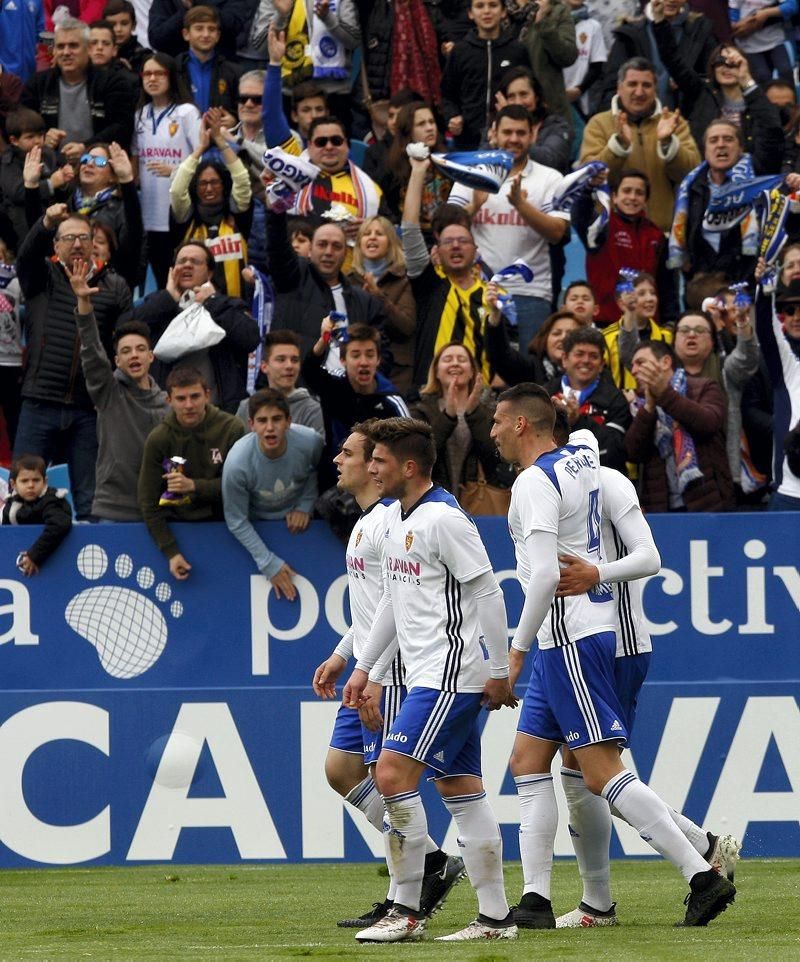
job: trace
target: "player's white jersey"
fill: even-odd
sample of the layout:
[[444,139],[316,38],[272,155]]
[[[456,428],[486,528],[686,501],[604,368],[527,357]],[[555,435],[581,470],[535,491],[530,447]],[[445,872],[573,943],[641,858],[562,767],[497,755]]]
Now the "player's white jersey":
[[[600,467],[602,501],[602,548],[604,561],[615,561],[629,554],[616,528],[623,516],[640,507],[634,484],[617,470]],[[617,657],[639,654],[652,651],[652,644],[643,609],[643,580],[638,580],[612,583],[617,619]]]
[[[356,663],[360,657],[374,621],[375,613],[383,591],[383,559],[387,509],[395,502],[385,499],[376,502],[361,515],[350,536],[347,548],[346,561],[353,632],[353,653]],[[384,685],[404,685],[402,661],[399,652],[387,670],[383,680]]]
[[487,657],[480,640],[482,634],[472,593],[462,585],[491,569],[491,564],[475,525],[450,493],[435,485],[404,515],[399,501],[387,509],[384,554],[384,582],[390,593],[396,627],[408,688],[425,687],[451,692],[481,692],[489,675]]
[[[535,463],[520,473],[513,486],[508,521],[517,559],[517,575],[524,592],[528,587],[530,572],[525,541],[534,531],[548,531],[556,534],[558,555],[573,555],[595,565],[601,561],[601,513],[600,466],[596,439],[587,430],[572,434],[567,445],[539,457]],[[536,638],[540,648],[560,647],[596,633],[615,630],[613,595],[608,585],[600,584],[584,595],[554,599]]]

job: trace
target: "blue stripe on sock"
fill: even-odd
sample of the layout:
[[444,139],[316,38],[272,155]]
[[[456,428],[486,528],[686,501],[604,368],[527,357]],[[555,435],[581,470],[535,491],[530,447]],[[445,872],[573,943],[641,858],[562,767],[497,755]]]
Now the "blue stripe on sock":
[[610,806],[615,804],[617,799],[623,790],[633,782],[638,780],[632,772],[627,772],[619,777],[619,780],[614,783],[608,791],[603,793]]
[[572,770],[564,767],[562,767],[560,771],[561,775],[571,777],[578,779],[584,779],[581,771]]
[[386,804],[408,800],[419,797],[419,791],[412,791],[410,792],[402,793],[392,796],[388,796],[384,797],[384,801]]
[[481,800],[486,797],[486,792],[484,791],[478,793],[459,796],[452,796],[442,797],[445,804],[452,803],[461,803]]

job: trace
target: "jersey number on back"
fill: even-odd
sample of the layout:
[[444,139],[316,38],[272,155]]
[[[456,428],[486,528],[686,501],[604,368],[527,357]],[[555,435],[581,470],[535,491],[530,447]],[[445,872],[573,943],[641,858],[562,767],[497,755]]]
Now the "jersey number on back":
[[589,501],[587,521],[587,550],[590,554],[599,552],[600,548],[601,526],[601,522],[600,501],[599,496],[600,492],[599,488],[592,490],[589,494]]

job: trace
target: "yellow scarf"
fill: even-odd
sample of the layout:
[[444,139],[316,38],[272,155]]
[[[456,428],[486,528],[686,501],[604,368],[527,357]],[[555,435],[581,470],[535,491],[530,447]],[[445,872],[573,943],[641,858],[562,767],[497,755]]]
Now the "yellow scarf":
[[[225,280],[225,293],[231,297],[241,297],[242,287],[241,269],[247,265],[247,243],[244,237],[239,234],[234,224],[226,218],[220,223],[218,232],[215,238],[235,235],[241,246],[241,256],[231,258],[214,256],[216,264],[222,266]],[[195,240],[202,242],[204,246],[208,247],[209,233],[205,224],[192,221],[182,241]]]
[[286,50],[282,61],[281,70],[282,78],[290,87],[311,77],[313,67],[311,58],[309,54],[310,46],[310,39],[305,0],[295,0],[286,33]]

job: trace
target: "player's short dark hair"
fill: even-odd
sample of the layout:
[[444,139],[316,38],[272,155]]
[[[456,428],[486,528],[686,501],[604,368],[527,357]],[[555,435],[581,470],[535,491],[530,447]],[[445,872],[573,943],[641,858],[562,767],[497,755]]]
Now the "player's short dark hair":
[[198,368],[188,365],[184,365],[175,368],[168,374],[165,384],[165,388],[168,395],[171,394],[172,389],[177,388],[185,388],[199,383],[205,390],[209,390],[209,385],[206,377]]
[[121,14],[128,14],[131,18],[133,25],[136,25],[136,15],[134,5],[128,0],[108,0],[103,11],[104,18]]
[[617,174],[611,175],[609,183],[610,187],[613,192],[617,192],[622,182],[626,179],[636,179],[640,180],[644,183],[646,198],[650,199],[651,187],[650,179],[646,172],[635,168],[625,168]]
[[296,108],[299,103],[308,99],[320,98],[327,103],[327,98],[324,90],[314,81],[308,80],[300,83],[292,88],[291,96],[292,108]]
[[32,454],[23,454],[13,460],[9,473],[9,480],[14,481],[22,470],[37,472],[44,478],[46,478],[46,462],[42,457]]
[[371,342],[375,344],[379,357],[380,355],[381,341],[381,333],[378,329],[367,324],[353,324],[348,327],[348,338],[340,346],[340,355],[343,359],[346,357],[349,344],[356,342]]
[[552,436],[555,422],[555,409],[551,398],[547,391],[541,386],[532,382],[522,382],[504,391],[499,395],[498,404],[505,402],[517,409],[525,416],[535,433]]
[[562,352],[565,357],[575,346],[582,345],[587,345],[595,347],[599,349],[601,356],[605,361],[606,351],[606,343],[605,338],[601,331],[588,325],[583,325],[566,334],[562,343]]
[[711,129],[716,126],[726,126],[733,130],[737,141],[740,147],[744,148],[744,136],[742,130],[731,120],[723,116],[719,116],[710,122],[703,133],[702,144],[704,148],[708,138],[708,134]]
[[6,135],[18,138],[27,133],[45,133],[47,128],[44,119],[41,114],[32,109],[24,107],[18,107],[7,114],[5,122]]
[[680,363],[672,347],[665,341],[652,340],[639,343],[634,352],[634,357],[641,349],[649,349],[657,360],[665,357],[670,357],[674,370],[679,367]]
[[567,442],[571,432],[569,423],[565,409],[560,406],[555,409],[555,420],[553,432],[553,437],[556,444],[563,447]]
[[113,347],[116,353],[120,340],[127,336],[135,335],[141,337],[147,341],[149,347],[153,346],[150,327],[145,322],[141,321],[132,320],[119,325],[113,332],[112,341]]
[[280,391],[270,388],[265,388],[254,393],[248,400],[248,415],[251,421],[254,419],[256,414],[261,408],[268,407],[276,408],[284,414],[287,419],[291,419],[290,407],[286,398]]
[[214,257],[210,249],[200,240],[188,240],[181,243],[175,250],[172,262],[174,266],[181,251],[188,246],[196,247],[202,250],[205,256],[207,266],[210,272],[214,272],[215,266]]
[[507,118],[526,123],[530,128],[532,125],[532,117],[530,112],[520,104],[508,104],[499,110],[494,119],[495,127],[498,127],[502,119]]
[[262,344],[262,361],[268,360],[273,348],[284,345],[289,345],[297,348],[302,354],[302,338],[295,332],[287,329],[270,331],[264,336]]
[[316,129],[322,126],[334,125],[339,127],[345,140],[349,143],[349,138],[345,124],[341,120],[334,116],[315,117],[309,126],[308,137],[308,141],[312,142]]
[[384,444],[399,461],[414,460],[423,476],[430,477],[436,458],[436,447],[431,426],[424,421],[408,417],[396,417],[382,420],[376,420],[375,424],[370,430],[369,435],[374,445]]
[[376,418],[372,418],[358,423],[351,426],[351,433],[358,433],[364,437],[364,460],[368,462],[371,458],[375,443],[371,433],[373,429],[381,420]]

